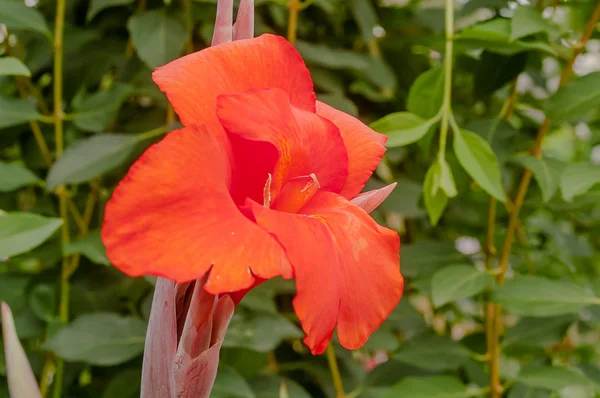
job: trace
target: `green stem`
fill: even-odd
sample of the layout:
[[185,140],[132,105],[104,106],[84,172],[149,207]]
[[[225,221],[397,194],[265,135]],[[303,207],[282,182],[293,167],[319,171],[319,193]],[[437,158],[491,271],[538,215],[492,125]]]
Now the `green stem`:
[[444,89],[442,109],[442,115],[440,131],[440,140],[439,157],[440,161],[445,161],[445,153],[449,124],[455,122],[452,115],[451,103],[452,87],[453,52],[454,18],[454,5],[453,0],[446,0],[445,7],[445,38],[446,42],[445,46],[444,79]]
[[[64,150],[63,115],[62,103],[63,93],[63,43],[66,0],[57,0],[56,9],[54,40],[53,96],[54,104],[53,114],[54,118],[56,154],[56,159],[60,158]],[[69,258],[63,256],[60,279],[59,319],[65,324],[68,322],[69,308],[69,283],[68,274]],[[61,235],[61,242],[63,246],[69,243],[69,230],[67,196],[64,186],[60,186],[57,190],[57,194],[59,199],[59,208],[60,216],[63,220]],[[56,357],[56,373],[54,383],[53,398],[59,398],[62,396],[62,390],[64,370],[64,363],[62,358]]]
[[337,361],[334,348],[332,343],[330,342],[326,349],[326,354],[330,370],[333,380],[336,393],[336,398],[345,398],[346,396],[344,392],[342,380]]

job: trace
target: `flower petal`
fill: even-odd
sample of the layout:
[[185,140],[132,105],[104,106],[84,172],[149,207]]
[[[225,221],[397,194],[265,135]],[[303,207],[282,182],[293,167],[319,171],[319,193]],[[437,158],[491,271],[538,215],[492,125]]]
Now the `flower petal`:
[[399,239],[397,233],[380,226],[361,209],[355,206],[339,195],[320,191],[302,210],[303,214],[284,213],[267,209],[255,203],[250,203],[257,223],[274,235],[284,248],[294,269],[297,291],[293,305],[307,335],[304,341],[314,354],[322,353],[326,348],[336,324],[340,343],[348,349],[356,349],[363,345],[398,303],[403,292],[403,280],[399,268]]
[[279,158],[275,167],[271,189],[275,198],[284,183],[293,178],[315,174],[322,189],[337,192],[341,189],[347,179],[347,169],[348,159],[343,141],[338,130],[333,123],[310,112],[302,110],[291,105],[288,95],[284,90],[275,89],[250,90],[237,94],[219,96],[217,103],[217,114],[222,124],[229,132],[248,140],[269,142],[278,150]]
[[6,373],[10,395],[13,398],[23,397],[32,398],[37,398],[42,396],[25,352],[18,338],[13,316],[8,304],[0,302],[1,311],[2,331],[4,345],[6,368]]
[[238,10],[237,18],[233,28],[233,40],[249,39],[253,38],[254,34],[254,0],[241,0]]
[[211,45],[213,46],[233,41],[232,40],[233,30],[233,0],[217,0],[217,8],[214,31]]
[[395,182],[391,184],[379,189],[373,190],[360,194],[351,200],[351,203],[363,209],[365,212],[370,213],[378,207],[391,193],[398,183]]
[[171,133],[159,143],[152,146],[141,156],[118,186],[106,208],[102,236],[110,260],[119,269],[131,276],[151,274],[183,282],[200,278],[211,269],[205,289],[213,294],[240,290],[251,286],[256,275],[266,279],[279,275],[292,277],[291,269],[279,244],[270,236],[242,214],[233,202],[228,190],[231,178],[227,154],[215,136],[203,128],[192,126]]
[[356,118],[338,110],[322,102],[317,101],[317,114],[333,122],[339,129],[345,145],[347,149],[349,162],[348,169],[349,176],[340,194],[349,199],[353,198],[360,192],[371,175],[378,165],[386,150],[385,145],[387,137],[376,132]]
[[153,79],[167,96],[184,125],[203,124],[213,133],[218,134],[222,128],[216,117],[216,105],[217,97],[222,94],[230,94],[250,89],[271,88],[280,88],[289,94],[291,103],[298,108],[314,111],[316,99],[310,74],[301,57],[292,45],[282,37],[266,34],[254,39],[239,40],[208,48],[183,57],[155,70],[153,74]]

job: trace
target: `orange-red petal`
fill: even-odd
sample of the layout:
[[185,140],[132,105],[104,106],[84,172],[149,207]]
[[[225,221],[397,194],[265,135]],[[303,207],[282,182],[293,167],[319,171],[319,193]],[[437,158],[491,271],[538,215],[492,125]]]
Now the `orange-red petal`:
[[403,292],[403,279],[400,273],[399,260],[399,238],[396,232],[380,226],[362,210],[339,195],[327,192],[318,192],[302,210],[303,214],[293,214],[273,211],[252,202],[252,210],[258,224],[274,235],[284,248],[294,270],[296,280],[297,294],[293,303],[306,335],[305,342],[314,354],[323,353],[337,324],[339,341],[347,349],[356,349],[363,345],[398,303]]
[[[322,189],[338,193],[347,180],[348,172],[348,155],[339,131],[333,123],[311,112],[297,108],[291,104],[288,94],[281,89],[273,88],[264,90],[249,90],[236,94],[219,96],[217,103],[217,116],[227,131],[245,139],[270,143],[277,149],[279,156],[274,169],[271,190],[275,198],[284,183],[293,178],[315,174]],[[264,182],[268,176],[264,175]]]
[[385,144],[387,137],[374,131],[356,118],[319,101],[317,101],[317,114],[333,122],[338,128],[340,132],[347,150],[349,162],[348,169],[349,176],[340,194],[349,199],[353,198],[360,192],[371,175],[378,165],[385,152]]
[[281,246],[269,235],[242,214],[233,202],[228,190],[231,179],[231,172],[223,145],[203,127],[190,126],[171,133],[160,142],[152,146],[141,156],[118,186],[106,207],[102,236],[110,260],[118,268],[131,276],[150,275],[162,276],[180,282],[198,279],[210,270],[206,289],[213,294],[240,290],[253,285],[256,276],[267,279],[279,275],[289,278],[293,275]]
[[279,88],[287,92],[291,103],[298,108],[314,111],[316,99],[310,74],[301,57],[294,47],[282,37],[266,34],[257,38],[226,43],[185,56],[155,70],[153,74],[153,80],[167,96],[184,125],[203,124],[213,133],[218,134],[222,129],[216,117],[216,105],[217,97],[222,94],[230,94],[251,89]]

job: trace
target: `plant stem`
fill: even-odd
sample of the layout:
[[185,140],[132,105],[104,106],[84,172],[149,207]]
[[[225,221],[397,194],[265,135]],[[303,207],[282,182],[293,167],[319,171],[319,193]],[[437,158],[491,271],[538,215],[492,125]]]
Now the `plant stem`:
[[288,0],[287,6],[289,10],[288,28],[287,37],[288,41],[292,44],[296,44],[297,32],[298,16],[299,12],[302,8],[299,0]]
[[326,353],[329,367],[333,380],[336,393],[336,398],[345,398],[346,396],[344,392],[343,385],[339,369],[336,358],[335,350],[331,341],[326,348]]
[[[512,245],[519,223],[519,213],[524,201],[533,174],[530,169],[525,169],[518,186],[516,194],[509,212],[509,220],[499,259],[498,272],[496,276],[496,283],[501,285],[504,281]],[[488,315],[492,316],[490,323],[492,328],[489,343],[488,352],[490,356],[490,382],[492,398],[501,398],[502,392],[499,374],[499,356],[500,352],[499,341],[501,324],[500,320],[501,306],[490,302]],[[578,55],[582,52],[591,36],[600,17],[600,3],[599,1],[585,26],[583,34],[573,53],[572,57],[563,70],[560,80],[559,87],[564,86],[571,75],[574,62]],[[531,156],[541,158],[542,144],[551,124],[551,120],[547,117],[538,130],[535,142],[530,151]]]
[[[56,11],[54,39],[53,98],[54,103],[53,106],[56,152],[56,158],[59,159],[63,152],[64,146],[62,96],[63,98],[63,42],[66,0],[57,0]],[[67,271],[69,264],[69,258],[63,255],[60,279],[59,319],[64,323],[68,323],[69,307],[69,283]],[[61,232],[61,242],[64,246],[69,243],[69,225],[68,216],[67,193],[64,186],[60,186],[57,190],[60,216],[63,221]],[[59,398],[62,396],[62,389],[64,369],[64,363],[62,358],[56,357],[56,373],[54,383],[53,398]]]
[[442,114],[440,130],[439,155],[440,161],[445,161],[445,151],[449,126],[452,116],[451,102],[452,88],[453,51],[454,19],[454,4],[453,0],[446,0],[445,5],[445,39],[444,80],[444,89],[442,109]]

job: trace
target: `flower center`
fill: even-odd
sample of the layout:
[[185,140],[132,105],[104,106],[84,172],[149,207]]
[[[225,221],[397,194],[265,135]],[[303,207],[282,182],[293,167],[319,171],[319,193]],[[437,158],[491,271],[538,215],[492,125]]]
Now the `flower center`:
[[316,175],[314,173],[307,176],[301,176],[293,178],[285,183],[276,198],[272,202],[271,187],[272,176],[269,174],[264,190],[264,207],[271,208],[280,211],[292,213],[296,213],[304,207],[309,200],[314,196],[319,189],[320,185]]

